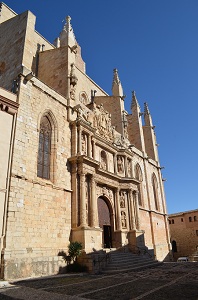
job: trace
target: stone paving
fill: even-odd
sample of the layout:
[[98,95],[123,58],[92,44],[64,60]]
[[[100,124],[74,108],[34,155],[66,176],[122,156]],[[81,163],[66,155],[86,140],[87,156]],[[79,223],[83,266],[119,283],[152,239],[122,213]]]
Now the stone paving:
[[147,269],[138,271],[132,271],[125,273],[121,273],[114,275],[89,275],[85,274],[73,275],[54,276],[45,278],[33,279],[11,282],[5,286],[2,286],[0,290],[0,299],[5,300],[17,299],[20,300],[31,300],[35,299],[50,300],[63,300],[74,299],[78,300],[83,299],[97,299],[110,300],[114,299],[123,300],[137,300],[141,299],[146,300],[172,300],[198,300],[198,263],[188,263],[165,263],[157,267]]

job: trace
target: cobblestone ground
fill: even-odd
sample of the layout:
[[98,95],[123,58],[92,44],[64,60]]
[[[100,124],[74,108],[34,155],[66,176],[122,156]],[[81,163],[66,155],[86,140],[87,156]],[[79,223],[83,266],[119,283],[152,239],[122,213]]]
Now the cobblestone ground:
[[30,280],[26,280],[14,282],[0,289],[0,299],[5,300],[17,299],[20,300],[27,300],[40,299],[44,300],[85,299],[98,299],[109,300],[113,299],[124,300],[136,300],[140,299],[147,300],[168,300],[174,299],[175,300],[198,300],[198,263],[165,263],[155,268],[151,268],[139,271],[133,271],[125,273],[121,273],[114,275],[67,275],[60,277],[54,277]]

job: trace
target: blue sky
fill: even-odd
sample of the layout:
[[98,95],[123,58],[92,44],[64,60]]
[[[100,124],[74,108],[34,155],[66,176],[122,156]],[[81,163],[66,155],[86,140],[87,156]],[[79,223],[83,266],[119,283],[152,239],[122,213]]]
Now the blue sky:
[[138,101],[143,111],[143,103],[147,101],[155,125],[161,165],[166,168],[162,171],[163,177],[167,179],[165,185],[168,213],[180,212],[198,208],[197,192],[198,184],[197,172],[198,168],[198,124],[197,120],[198,100],[198,0],[125,0],[121,1],[115,0],[77,0],[73,1],[65,0],[31,0],[27,1],[21,0],[5,0],[4,2],[16,12],[20,13],[26,10],[30,10],[37,16],[36,30],[51,42],[58,36],[64,24],[64,19],[69,14],[72,18],[71,22],[78,42],[82,49],[82,55],[87,67],[87,74],[107,92],[111,93],[112,78],[113,68],[117,68],[126,95],[125,104],[126,108],[130,113],[131,91],[135,90]]

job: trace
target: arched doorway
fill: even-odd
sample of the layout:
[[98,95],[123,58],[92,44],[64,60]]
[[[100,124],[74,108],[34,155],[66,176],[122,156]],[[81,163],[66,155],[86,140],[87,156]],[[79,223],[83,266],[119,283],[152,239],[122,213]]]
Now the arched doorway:
[[172,246],[172,252],[175,253],[177,252],[177,244],[175,240],[174,240],[171,242]]
[[102,230],[103,228],[103,244],[104,248],[111,248],[112,246],[112,237],[111,226],[111,222],[110,211],[108,205],[106,201],[103,197],[99,197],[98,200],[98,216],[99,226]]

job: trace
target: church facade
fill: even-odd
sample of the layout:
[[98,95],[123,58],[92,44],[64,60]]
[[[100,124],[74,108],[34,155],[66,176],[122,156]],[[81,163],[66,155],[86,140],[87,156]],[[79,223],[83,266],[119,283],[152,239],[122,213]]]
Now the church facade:
[[0,219],[1,241],[0,245],[1,257],[1,276],[5,278],[13,278],[52,274],[57,273],[61,263],[58,253],[66,251],[70,241],[81,242],[86,253],[104,249],[117,249],[126,246],[132,251],[144,248],[153,253],[156,259],[162,260],[167,259],[170,249],[165,196],[154,128],[147,103],[144,104],[144,110],[142,114],[135,92],[132,93],[131,115],[125,110],[123,89],[116,68],[113,73],[112,95],[109,95],[86,74],[85,65],[81,55],[81,49],[76,40],[69,16],[59,37],[51,44],[35,30],[35,16],[29,11],[18,15],[3,3],[0,4],[0,121],[2,132],[1,136],[0,161],[1,172],[0,183],[0,196],[1,202]]

